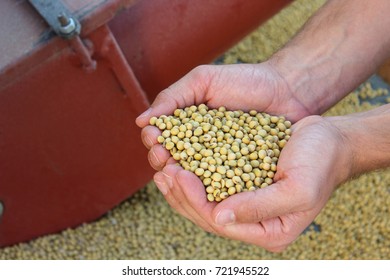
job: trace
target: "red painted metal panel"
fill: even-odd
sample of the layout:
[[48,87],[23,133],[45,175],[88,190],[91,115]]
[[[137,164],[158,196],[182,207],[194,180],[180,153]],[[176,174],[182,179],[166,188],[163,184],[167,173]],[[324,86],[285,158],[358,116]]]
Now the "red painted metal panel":
[[[0,93],[0,199],[4,204],[4,212],[0,226],[0,246],[14,243],[83,223],[95,219],[146,184],[153,174],[147,160],[147,155],[140,140],[140,132],[134,123],[135,117],[148,106],[135,80],[131,82],[130,70],[121,55],[112,36],[104,26],[89,36],[95,47],[95,56],[98,66],[95,72],[87,73],[78,65],[78,60],[70,49],[66,48],[44,61],[22,77],[19,82],[13,84],[4,89]],[[120,73],[130,79],[124,87],[117,80],[126,79],[115,74]]]
[[245,35],[288,4],[292,0],[229,0],[219,1],[199,0],[195,1],[189,0],[152,0],[139,2],[113,19],[109,24],[112,31],[142,86],[152,101],[157,93],[168,86],[194,67],[203,63],[208,63],[220,55]]

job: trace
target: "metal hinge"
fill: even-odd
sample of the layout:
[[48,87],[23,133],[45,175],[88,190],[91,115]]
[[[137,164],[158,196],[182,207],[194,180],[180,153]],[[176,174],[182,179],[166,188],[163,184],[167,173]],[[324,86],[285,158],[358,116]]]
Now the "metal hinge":
[[81,25],[77,19],[71,12],[62,2],[61,0],[29,0],[30,3],[38,12],[45,20],[54,32],[59,36],[64,39],[69,39],[70,45],[79,57],[84,69],[91,71],[96,69],[96,61],[92,60],[91,54],[89,50],[82,41],[80,37]]

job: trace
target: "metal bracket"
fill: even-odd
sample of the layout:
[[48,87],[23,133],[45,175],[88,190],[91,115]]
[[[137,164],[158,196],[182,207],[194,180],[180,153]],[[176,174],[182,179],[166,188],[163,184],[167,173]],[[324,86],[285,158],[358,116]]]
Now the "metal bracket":
[[81,26],[80,22],[76,18],[62,2],[61,0],[29,0],[30,3],[38,12],[45,20],[57,35],[65,39],[70,39],[80,34]]
[[88,72],[94,71],[96,68],[96,61],[91,58],[92,54],[88,48],[84,44],[79,35],[81,30],[81,24],[65,5],[63,4],[61,0],[29,0],[30,3],[38,12],[45,20],[57,35],[65,39],[69,40],[69,44],[76,54],[77,54],[84,69]]

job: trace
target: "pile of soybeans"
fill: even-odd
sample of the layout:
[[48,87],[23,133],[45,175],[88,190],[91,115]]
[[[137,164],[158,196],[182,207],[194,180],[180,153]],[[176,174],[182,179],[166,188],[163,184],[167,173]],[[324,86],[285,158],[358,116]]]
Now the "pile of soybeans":
[[217,109],[210,109],[204,104],[175,110],[173,116],[151,117],[150,124],[156,126],[163,132],[157,139],[171,154],[174,159],[186,170],[190,170],[200,178],[205,186],[208,200],[219,202],[237,193],[244,191],[251,191],[271,185],[277,169],[277,162],[282,149],[286,144],[291,134],[291,123],[282,116],[272,116],[266,113],[262,113],[252,110],[247,113],[240,110],[228,111],[224,106]]
[[[270,253],[261,248],[240,242],[217,237],[202,230],[173,211],[152,182],[97,221],[58,233],[42,237],[32,241],[0,249],[0,259],[390,259],[390,170],[382,170],[363,175],[342,185],[336,190],[326,206],[312,224],[288,249],[281,253]],[[217,63],[235,63],[239,62],[256,63],[266,59],[286,42],[302,25],[311,14],[326,1],[323,0],[298,0],[271,19],[221,57]],[[375,107],[369,101],[379,95],[388,95],[387,91],[382,88],[377,89],[368,82],[344,99],[329,111],[326,115],[340,115],[367,110]],[[376,147],[367,147],[368,150]]]

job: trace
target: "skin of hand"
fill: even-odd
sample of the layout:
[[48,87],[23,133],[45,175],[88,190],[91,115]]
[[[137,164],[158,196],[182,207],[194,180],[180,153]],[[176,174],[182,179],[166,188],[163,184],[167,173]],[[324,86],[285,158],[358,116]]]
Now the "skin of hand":
[[[277,74],[271,75],[274,71],[267,63],[258,65],[204,66],[197,68],[157,97],[149,110],[137,119],[137,123],[142,129],[142,138],[145,145],[149,150],[149,162],[158,171],[154,177],[156,184],[164,195],[169,204],[181,214],[207,231],[226,237],[258,245],[272,251],[281,251],[297,237],[310,223],[326,203],[336,185],[348,176],[337,177],[332,174],[348,165],[336,155],[344,154],[339,151],[347,151],[334,139],[343,139],[331,125],[319,116],[306,118],[293,126],[293,134],[281,155],[275,179],[277,183],[264,189],[260,189],[253,193],[243,193],[233,196],[219,204],[207,202],[203,184],[198,177],[176,165],[169,153],[156,140],[161,133],[157,128],[148,125],[149,117],[173,113],[174,109],[205,102],[212,107],[217,107],[222,104],[229,109],[243,108],[248,110],[254,108],[276,114],[278,110],[290,113],[289,117],[296,120],[309,114],[291,94],[289,98],[281,98],[289,95],[288,86]],[[241,98],[236,91],[237,87],[244,88],[250,98]],[[315,165],[311,162],[320,162],[322,166]],[[290,109],[292,104],[296,104],[295,109]],[[327,142],[327,150],[322,149]],[[281,101],[275,101],[280,95]],[[229,221],[229,216],[234,221]]]
[[[177,166],[167,150],[157,143],[157,138],[161,133],[158,128],[148,125],[150,117],[165,114],[172,114],[176,108],[181,108],[195,104],[204,103],[211,107],[218,107],[222,104],[230,110],[239,109],[247,110],[255,108],[259,111],[266,111],[273,114],[278,114],[282,112],[291,120],[295,121],[310,114],[289,91],[289,86],[267,62],[256,65],[202,66],[195,69],[176,83],[158,95],[156,99],[149,109],[135,121],[143,128],[141,133],[144,144],[150,150],[148,156],[151,166],[158,171],[154,177],[155,182],[165,196],[170,205],[183,215],[206,230],[222,235],[224,234],[214,229],[211,225],[215,224],[211,212],[207,213],[207,217],[201,216],[198,212],[198,204],[206,202],[204,187],[201,182],[194,174],[184,171],[181,167]],[[196,187],[191,192],[198,199],[193,206],[184,194],[185,186],[175,178],[184,172],[184,179],[189,181],[184,185]],[[251,239],[245,239],[246,242],[255,242]],[[241,97],[243,91],[246,98]],[[230,233],[229,238],[235,238]],[[224,229],[223,225],[217,228]],[[236,92],[239,87],[240,92]]]
[[146,147],[150,150],[148,156],[150,163],[154,169],[161,170],[170,159],[170,155],[162,146],[158,144],[156,139],[161,133],[156,127],[148,126],[149,120],[152,116],[156,116],[172,114],[175,109],[202,103],[206,103],[211,107],[218,107],[222,105],[231,110],[239,109],[244,110],[256,109],[261,112],[267,112],[271,114],[282,114],[292,121],[298,120],[310,114],[309,112],[289,90],[289,86],[267,62],[260,64],[248,64],[221,66],[199,66],[173,85],[160,93],[147,111],[137,118],[136,122],[142,129],[141,137]]
[[344,142],[344,138],[338,129],[324,118],[317,116],[311,116],[300,121],[293,126],[292,136],[281,154],[274,184],[265,188],[250,192],[238,193],[219,203],[208,202],[202,181],[195,175],[176,165],[168,164],[159,172],[154,177],[156,184],[172,208],[176,209],[179,213],[207,231],[227,238],[239,240],[260,246],[270,251],[278,252],[283,250],[296,239],[299,235],[313,220],[324,206],[336,186],[350,176],[351,171],[348,167],[350,162],[348,147]]

